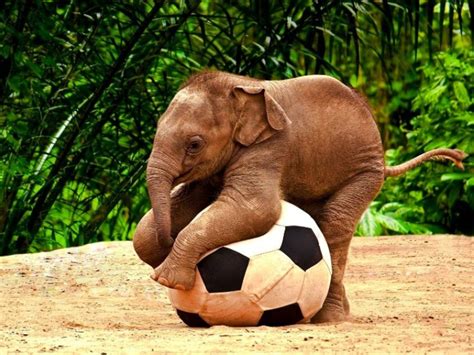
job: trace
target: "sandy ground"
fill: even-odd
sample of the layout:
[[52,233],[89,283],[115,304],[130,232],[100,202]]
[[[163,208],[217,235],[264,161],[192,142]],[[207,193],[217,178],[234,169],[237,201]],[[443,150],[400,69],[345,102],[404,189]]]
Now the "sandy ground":
[[265,327],[247,328],[214,327],[207,329],[191,329],[181,323],[168,301],[166,290],[149,279],[150,269],[136,258],[130,242],[97,243],[88,246],[32,255],[18,255],[0,258],[0,353],[17,352],[86,352],[101,353],[158,352],[221,352],[354,351],[363,353],[398,352],[474,352],[473,340],[474,320],[474,285],[473,238],[458,236],[412,236],[404,237],[357,238],[353,240],[350,262],[346,276],[346,284],[351,301],[353,317],[352,321],[335,325],[303,325],[275,328]]

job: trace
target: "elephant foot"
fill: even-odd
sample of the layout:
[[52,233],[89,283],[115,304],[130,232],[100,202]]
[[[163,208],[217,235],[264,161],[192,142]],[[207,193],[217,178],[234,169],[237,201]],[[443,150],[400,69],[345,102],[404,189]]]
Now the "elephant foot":
[[339,323],[347,321],[350,319],[349,304],[347,297],[344,298],[341,305],[328,302],[324,304],[322,309],[311,319],[311,323],[315,324],[328,323]]
[[192,288],[194,284],[195,280],[195,268],[188,268],[180,266],[175,263],[171,262],[169,256],[161,265],[154,270],[154,274],[151,275],[151,278],[166,287],[181,290],[188,290]]
[[350,318],[343,311],[339,310],[326,309],[322,308],[311,320],[311,323],[315,324],[330,323],[339,323],[347,321]]

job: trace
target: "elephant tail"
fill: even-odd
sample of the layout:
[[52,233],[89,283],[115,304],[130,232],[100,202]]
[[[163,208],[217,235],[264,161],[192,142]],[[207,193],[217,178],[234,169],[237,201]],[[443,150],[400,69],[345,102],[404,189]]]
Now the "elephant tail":
[[464,167],[462,161],[464,159],[468,156],[466,153],[458,149],[453,149],[439,148],[424,153],[410,160],[399,165],[393,166],[386,166],[384,171],[385,177],[392,177],[401,175],[407,171],[416,167],[428,160],[451,160],[459,169],[464,170]]

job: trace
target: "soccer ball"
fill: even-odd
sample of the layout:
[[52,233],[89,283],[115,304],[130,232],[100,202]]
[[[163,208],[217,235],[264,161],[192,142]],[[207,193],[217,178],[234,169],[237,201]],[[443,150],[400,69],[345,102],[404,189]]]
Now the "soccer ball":
[[208,252],[198,261],[195,284],[192,289],[187,291],[169,289],[169,296],[172,304],[183,322],[192,327],[207,327],[213,325],[246,326],[264,325],[275,326],[307,322],[320,310],[328,292],[332,271],[329,250],[323,235],[313,219],[305,212],[290,203],[282,201],[282,212],[279,219],[270,231],[259,237],[227,245]]

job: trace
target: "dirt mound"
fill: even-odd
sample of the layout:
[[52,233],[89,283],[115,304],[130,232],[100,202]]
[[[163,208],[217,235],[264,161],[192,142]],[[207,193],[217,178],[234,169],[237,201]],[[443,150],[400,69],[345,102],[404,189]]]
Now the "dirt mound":
[[428,236],[357,238],[353,241],[349,265],[346,276],[346,284],[352,307],[353,321],[335,325],[243,328],[214,327],[207,329],[191,329],[182,324],[168,302],[166,290],[148,278],[151,269],[137,259],[129,242],[98,243],[82,247],[32,255],[18,255],[0,258],[0,352],[90,352],[101,353],[167,351],[187,352],[258,351],[286,352],[292,350],[307,351],[353,351],[362,352],[411,351],[472,352],[474,284],[473,239],[468,237],[444,236]]

